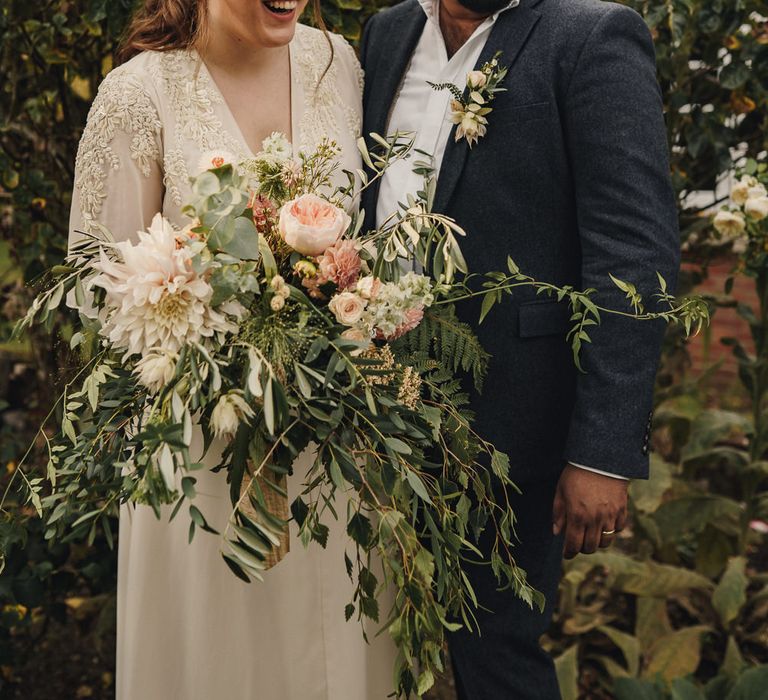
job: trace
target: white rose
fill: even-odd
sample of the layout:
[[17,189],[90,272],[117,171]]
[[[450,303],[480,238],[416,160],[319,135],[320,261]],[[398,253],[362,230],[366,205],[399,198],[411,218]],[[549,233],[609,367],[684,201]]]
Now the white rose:
[[231,392],[221,397],[214,408],[211,415],[210,424],[213,430],[215,437],[233,437],[237,431],[241,422],[245,419],[251,418],[255,415],[253,411],[244,399],[237,393]]
[[737,255],[742,255],[747,252],[749,243],[748,237],[744,236],[734,239],[732,246],[732,252]]
[[277,294],[273,296],[270,302],[270,306],[273,312],[278,312],[282,310],[285,306],[286,301],[284,296]]
[[280,210],[279,229],[281,237],[292,248],[303,255],[314,256],[322,255],[328,247],[334,244],[347,229],[351,221],[349,215],[342,209],[333,205],[324,199],[314,194],[305,194],[285,204]]
[[760,183],[758,183],[748,189],[748,199],[760,198],[761,197],[768,196],[768,191],[765,186]]
[[768,217],[768,196],[761,196],[756,198],[751,198],[746,201],[744,208],[747,215],[751,218],[757,221],[761,221],[767,217]]
[[743,205],[749,197],[749,190],[758,184],[756,179],[750,176],[744,176],[733,186],[731,194],[732,201],[738,205]]
[[329,308],[340,324],[348,326],[354,326],[359,322],[365,309],[366,303],[361,297],[354,293],[350,292],[344,292],[334,296],[329,303]]
[[744,218],[740,213],[721,210],[715,217],[713,223],[716,230],[723,236],[730,238],[735,238],[739,236],[744,232],[746,225]]
[[151,394],[156,394],[162,390],[172,379],[175,373],[177,356],[175,353],[169,353],[161,351],[153,351],[143,357],[137,363],[134,369],[140,383],[149,390]]
[[467,82],[470,88],[474,89],[474,90],[482,88],[487,84],[487,76],[482,71],[474,70],[469,73],[467,77]]

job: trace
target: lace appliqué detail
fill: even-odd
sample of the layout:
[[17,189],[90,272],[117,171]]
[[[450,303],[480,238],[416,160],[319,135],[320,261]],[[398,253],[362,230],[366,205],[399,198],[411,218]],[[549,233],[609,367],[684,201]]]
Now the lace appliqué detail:
[[170,51],[162,54],[152,69],[160,80],[170,103],[172,112],[177,121],[177,141],[183,138],[191,140],[199,148],[201,153],[226,147],[240,156],[246,156],[239,141],[226,131],[215,112],[215,107],[224,101],[209,77],[196,53],[185,51]]
[[77,154],[75,187],[79,195],[81,211],[85,228],[89,230],[101,211],[103,202],[106,197],[105,184],[109,169],[115,171],[124,165],[112,145],[115,138],[121,133],[130,136],[129,150],[131,158],[142,175],[148,178],[151,173],[152,164],[160,161],[159,138],[163,128],[156,108],[139,78],[117,68],[103,81],[89,113],[87,124],[82,137]]
[[[304,112],[299,123],[300,139],[300,149],[308,152],[314,149],[325,137],[339,141],[341,121],[351,135],[356,136],[361,132],[362,122],[359,110],[348,104],[341,98],[338,87],[339,69],[342,58],[339,54],[348,51],[352,53],[346,60],[352,60],[356,68],[358,82],[362,85],[362,71],[351,47],[342,39],[334,42],[334,58],[332,64],[326,69],[331,58],[331,49],[323,32],[298,24],[295,40],[298,50],[294,53],[298,68],[296,75],[304,91],[305,99]],[[342,119],[338,118],[341,111]]]
[[184,203],[182,192],[183,183],[188,181],[187,169],[183,151],[178,147],[166,153],[163,160],[164,168],[164,178],[163,183],[171,200],[176,206],[181,207]]

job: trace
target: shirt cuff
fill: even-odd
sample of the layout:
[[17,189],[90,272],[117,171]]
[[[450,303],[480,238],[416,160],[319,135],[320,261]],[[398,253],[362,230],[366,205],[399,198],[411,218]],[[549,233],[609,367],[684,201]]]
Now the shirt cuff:
[[620,475],[607,472],[576,463],[569,462],[572,466],[588,471],[605,476],[621,480],[629,481],[628,478]]

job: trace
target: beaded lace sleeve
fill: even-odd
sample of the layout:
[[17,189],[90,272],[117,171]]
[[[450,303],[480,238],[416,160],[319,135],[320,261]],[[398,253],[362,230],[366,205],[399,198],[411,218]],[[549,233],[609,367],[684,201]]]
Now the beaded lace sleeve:
[[75,173],[75,183],[70,221],[70,242],[80,231],[91,232],[99,224],[107,228],[116,240],[132,237],[136,231],[146,227],[154,215],[162,209],[163,183],[161,143],[162,125],[157,109],[141,78],[124,66],[115,70],[105,78],[92,105],[78,151]]

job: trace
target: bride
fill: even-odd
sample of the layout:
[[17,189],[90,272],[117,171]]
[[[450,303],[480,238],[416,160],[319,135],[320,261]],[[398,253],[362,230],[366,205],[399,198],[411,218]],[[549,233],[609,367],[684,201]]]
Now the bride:
[[[289,135],[296,150],[312,150],[326,136],[342,148],[342,165],[350,171],[360,167],[355,143],[361,129],[361,70],[352,49],[342,38],[297,23],[309,0],[146,0],[129,29],[122,53],[123,64],[106,77],[92,107],[77,158],[70,231],[92,231],[103,225],[118,239],[134,236],[158,211],[180,228],[187,223],[180,208],[192,198],[188,178],[211,166],[212,154],[241,161],[260,151],[262,141],[275,131]],[[148,506],[122,510],[120,522],[118,593],[117,700],[383,700],[391,691],[395,648],[385,633],[366,645],[358,624],[344,621],[344,609],[353,589],[342,564],[346,540],[341,523],[336,523],[327,550],[294,544],[285,559],[265,574],[265,583],[244,584],[234,577],[221,558],[219,538],[200,531],[188,545],[188,524],[182,512],[169,524],[167,511],[159,521]],[[214,528],[222,532],[231,509],[224,472],[198,471],[196,503]],[[309,459],[299,459],[288,482],[289,499],[299,494]],[[215,448],[204,459],[209,466],[216,466]],[[319,19],[319,0],[312,5]]]

